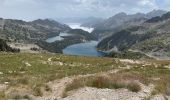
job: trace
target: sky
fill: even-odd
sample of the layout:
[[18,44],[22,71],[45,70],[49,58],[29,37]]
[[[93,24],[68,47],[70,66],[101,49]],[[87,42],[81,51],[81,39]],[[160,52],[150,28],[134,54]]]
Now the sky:
[[112,16],[117,13],[121,12],[125,12],[129,14],[140,12],[146,13],[154,9],[160,9],[170,11],[170,0],[0,0],[0,17],[5,18],[19,19],[26,20],[33,20],[41,18],[60,18],[65,17],[63,18],[72,17],[88,17],[92,16],[97,17],[103,17],[103,18]]

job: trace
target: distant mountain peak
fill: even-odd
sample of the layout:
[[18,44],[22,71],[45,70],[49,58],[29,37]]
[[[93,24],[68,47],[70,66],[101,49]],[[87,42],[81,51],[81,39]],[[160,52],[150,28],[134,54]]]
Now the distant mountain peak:
[[36,23],[49,22],[56,22],[56,21],[49,19],[39,19],[32,21]]
[[164,10],[159,9],[155,9],[153,10],[149,13],[156,12],[167,12]]
[[119,17],[126,16],[128,15],[124,12],[121,12],[117,14],[113,17]]
[[142,13],[139,12],[133,15],[142,15],[142,16],[146,14]]

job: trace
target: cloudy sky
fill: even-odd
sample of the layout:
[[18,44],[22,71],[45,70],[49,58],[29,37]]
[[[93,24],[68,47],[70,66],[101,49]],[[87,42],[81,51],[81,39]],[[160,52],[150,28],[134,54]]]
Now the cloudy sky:
[[105,17],[109,17],[119,12],[133,13],[140,12],[145,12],[145,13],[154,9],[159,9],[170,10],[170,0],[0,0],[0,17],[7,18],[20,19],[29,20],[33,20],[39,18],[49,18],[68,17],[86,17],[90,16]]

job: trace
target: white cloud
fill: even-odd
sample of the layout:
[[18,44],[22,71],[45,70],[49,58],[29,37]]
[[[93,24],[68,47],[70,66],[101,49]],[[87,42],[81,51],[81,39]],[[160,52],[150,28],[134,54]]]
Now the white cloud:
[[141,0],[140,2],[139,0],[139,5],[145,6],[146,5],[153,5],[153,1],[149,0]]
[[47,18],[52,17],[50,18],[61,17],[71,17],[78,16],[82,17],[91,16],[108,17],[114,15],[115,13],[122,12],[132,13],[141,12],[146,12],[150,11],[154,9],[159,9],[159,8],[163,9],[170,10],[169,4],[170,6],[170,0],[0,0],[0,9],[1,15],[0,17],[13,18],[17,18],[30,20],[38,18]]

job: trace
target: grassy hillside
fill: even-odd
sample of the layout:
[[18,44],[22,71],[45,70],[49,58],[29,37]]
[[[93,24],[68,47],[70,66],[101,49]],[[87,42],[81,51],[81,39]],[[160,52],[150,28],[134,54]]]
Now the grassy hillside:
[[[0,85],[6,85],[8,88],[1,90],[0,95],[0,99],[9,98],[15,99],[18,98],[32,98],[29,96],[41,96],[45,95],[44,92],[50,93],[51,89],[46,83],[51,81],[65,77],[76,75],[82,75],[98,73],[117,70],[120,70],[117,75],[122,79],[133,79],[141,81],[143,83],[148,84],[153,83],[156,87],[154,91],[153,90],[153,95],[160,93],[162,93],[166,95],[170,95],[168,91],[170,87],[170,68],[167,66],[170,66],[170,61],[143,60],[139,61],[130,61],[118,59],[108,58],[87,57],[77,56],[69,56],[57,54],[34,54],[20,53],[16,54],[10,53],[0,53]],[[106,82],[105,86],[101,85],[105,83],[103,83],[99,86],[97,85],[100,81],[96,81],[95,77],[91,77],[93,78],[89,78],[87,82],[97,82],[96,85],[89,84],[87,83],[82,85],[81,81],[76,86],[80,87],[86,85],[92,87],[101,87],[103,88],[108,87],[107,82],[109,82],[112,80],[104,81],[100,82]],[[133,90],[131,91],[136,91],[134,87],[126,87]],[[127,86],[123,84],[123,86],[118,88],[123,88]],[[71,90],[72,90],[78,87],[72,87]],[[109,85],[115,85],[113,82]],[[113,88],[116,86],[110,86]],[[68,85],[69,91],[70,89]],[[119,85],[118,83],[115,84]]]
[[[10,91],[12,92],[9,91],[14,88],[15,93],[16,92],[18,87],[19,88],[27,88],[27,89],[32,91],[31,94],[38,96],[42,95],[41,92],[41,87],[44,87],[47,82],[64,77],[74,75],[85,74],[96,73],[98,72],[110,70],[115,68],[117,66],[112,66],[112,59],[108,58],[104,59],[100,58],[90,58],[86,57],[68,56],[57,54],[56,55],[52,54],[23,54],[17,53],[19,54],[5,53],[0,53],[0,71],[1,75],[0,80],[0,84],[7,84],[10,88],[5,91],[7,94],[7,96],[9,96],[14,92]],[[9,94],[6,92],[10,92]]]

